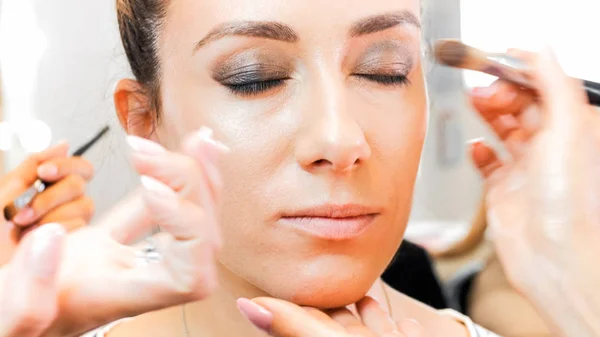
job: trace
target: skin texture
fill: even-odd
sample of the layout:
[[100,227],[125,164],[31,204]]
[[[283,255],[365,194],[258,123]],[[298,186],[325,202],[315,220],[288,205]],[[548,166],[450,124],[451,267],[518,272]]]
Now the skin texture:
[[[155,112],[138,108],[149,106],[147,98],[135,93],[135,83],[121,82],[116,96],[120,118],[130,134],[153,139],[171,149],[184,134],[205,125],[213,129],[215,137],[230,148],[232,152],[220,162],[224,184],[220,221],[225,241],[219,261],[225,282],[252,294],[267,294],[298,303],[318,307],[336,307],[356,302],[368,291],[390,260],[400,243],[409,213],[413,188],[426,128],[426,98],[420,55],[420,28],[408,23],[359,37],[349,37],[349,31],[355,23],[370,16],[408,11],[418,18],[420,5],[418,1],[380,1],[365,3],[357,0],[349,4],[298,1],[266,2],[176,0],[170,5],[160,41],[162,111],[159,124],[155,123]],[[380,214],[364,234],[353,239],[336,242],[321,239],[277,223],[280,214],[321,204],[359,204],[377,209]],[[297,36],[296,43],[237,36],[209,41],[196,51],[196,44],[217,26],[227,22],[248,21],[278,21],[291,27]],[[227,74],[239,77],[240,67],[249,67],[264,78],[289,78],[281,85],[251,96],[235,94],[220,82]],[[358,75],[405,75],[409,82],[384,85]]]
[[[122,80],[114,93],[118,116],[127,133],[155,141],[172,150],[183,135],[204,125],[213,129],[215,138],[231,150],[220,162],[223,187],[219,218],[223,239],[223,247],[217,259],[220,287],[209,299],[186,305],[185,312],[190,335],[217,336],[231,335],[262,336],[237,310],[235,300],[240,297],[272,296],[301,305],[325,309],[341,307],[357,302],[372,288],[382,304],[386,297],[379,277],[395,253],[402,239],[411,207],[413,189],[426,130],[427,104],[421,57],[420,2],[415,0],[330,2],[316,1],[258,1],[176,0],[170,4],[159,42],[162,111],[151,110],[152,97],[144,96],[141,85],[132,80]],[[280,215],[322,204],[357,204],[376,210],[378,215],[369,227],[358,236],[344,240],[325,240],[279,222]],[[397,319],[410,316],[423,324],[428,335],[463,336],[464,328],[450,319],[438,316],[435,311],[387,289]],[[141,316],[118,326],[110,336],[153,335],[167,330],[174,335],[184,335],[181,306]],[[256,37],[230,36],[204,39],[216,28],[233,22],[276,21],[293,29],[286,42]],[[241,94],[226,86],[240,78],[244,70],[256,81],[282,79],[281,84],[251,95]],[[384,14],[395,14],[407,18],[406,12],[411,14],[411,21],[374,32],[373,23],[356,26],[358,22]],[[368,32],[360,36],[352,35],[353,28]],[[378,82],[372,76],[384,77],[391,85]]]

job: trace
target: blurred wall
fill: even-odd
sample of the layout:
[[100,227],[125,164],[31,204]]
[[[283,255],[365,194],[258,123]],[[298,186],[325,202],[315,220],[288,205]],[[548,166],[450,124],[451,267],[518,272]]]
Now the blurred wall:
[[[129,76],[118,34],[115,10],[115,1],[99,0],[55,0],[51,1],[35,0],[1,0],[2,9],[11,8],[9,2],[30,2],[39,28],[45,37],[46,43],[38,66],[33,89],[31,111],[32,116],[43,120],[51,127],[54,142],[66,138],[74,148],[86,141],[106,123],[113,125],[110,137],[102,141],[85,156],[97,166],[97,174],[89,189],[96,202],[98,214],[106,209],[138,182],[126,161],[127,148],[123,141],[123,134],[115,119],[111,94],[116,80],[124,76]],[[14,148],[6,157],[7,168],[13,167],[21,161],[25,154],[22,149]],[[31,41],[23,40],[22,45],[12,45],[14,53],[27,52],[26,48]],[[5,118],[18,118],[23,112],[16,108],[11,111],[5,111]],[[0,40],[0,49],[6,47]],[[16,26],[14,34],[20,34]],[[14,66],[25,67],[27,65],[10,65]]]

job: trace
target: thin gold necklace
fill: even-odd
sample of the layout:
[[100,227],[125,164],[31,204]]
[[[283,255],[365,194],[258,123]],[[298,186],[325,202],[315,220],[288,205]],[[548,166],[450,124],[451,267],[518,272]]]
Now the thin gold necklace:
[[391,302],[389,298],[388,294],[383,281],[380,280],[381,287],[385,298],[386,304],[388,308],[388,312],[390,316],[393,320],[394,315],[393,317]]
[[[183,326],[185,337],[190,337],[188,324],[187,323],[185,303],[181,307]],[[380,283],[385,299],[389,314],[392,318],[394,317],[392,311],[391,301],[390,300],[387,292],[383,282],[380,281]]]
[[185,304],[184,304],[181,306],[182,310],[182,316],[184,332],[186,337],[190,337],[188,324],[187,323],[186,315]]

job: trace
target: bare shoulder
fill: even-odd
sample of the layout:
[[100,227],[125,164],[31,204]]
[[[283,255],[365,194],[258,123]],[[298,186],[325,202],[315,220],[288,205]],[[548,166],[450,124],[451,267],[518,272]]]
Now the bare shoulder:
[[464,325],[449,317],[441,314],[434,309],[397,291],[389,286],[385,285],[386,292],[388,296],[394,320],[401,320],[407,318],[416,320],[423,326],[426,332],[425,335],[432,337],[468,337],[468,331]]

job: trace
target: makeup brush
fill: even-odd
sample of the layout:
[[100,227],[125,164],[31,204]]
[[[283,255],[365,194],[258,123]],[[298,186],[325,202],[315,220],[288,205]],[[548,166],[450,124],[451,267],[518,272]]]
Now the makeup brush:
[[[34,198],[36,196],[52,185],[53,183],[42,181],[41,179],[37,179],[33,185],[11,203],[4,208],[3,212],[6,220],[11,221],[21,209],[29,205]],[[81,156],[88,150],[109,131],[109,126],[105,126],[90,140],[77,149],[72,155],[76,157]]]
[[[529,79],[525,76],[523,71],[527,69],[527,65],[520,59],[501,53],[487,53],[464,44],[456,40],[439,40],[434,47],[435,57],[438,63],[456,68],[472,70],[485,73],[513,83],[525,88],[534,89]],[[596,106],[600,106],[600,84],[590,81],[581,80],[586,91],[590,104]]]

